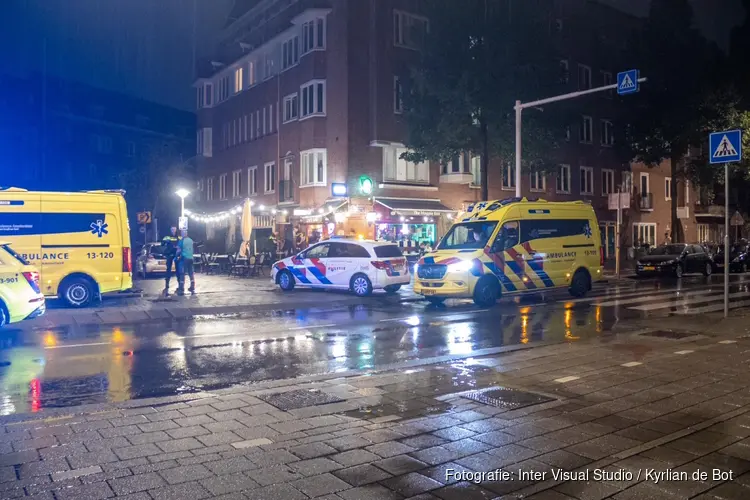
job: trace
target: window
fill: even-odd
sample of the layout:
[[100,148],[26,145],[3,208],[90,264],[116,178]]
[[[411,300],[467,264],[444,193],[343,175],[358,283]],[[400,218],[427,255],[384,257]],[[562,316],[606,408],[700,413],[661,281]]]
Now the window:
[[132,157],[136,156],[136,144],[132,141],[128,141],[127,144],[127,153],[126,153],[128,157]]
[[264,164],[264,193],[271,193],[275,192],[276,176],[276,166],[274,162]]
[[578,89],[583,90],[592,89],[592,83],[591,68],[588,66],[579,63],[578,68]]
[[580,125],[579,136],[580,142],[585,143],[592,143],[592,118],[589,116],[583,116]]
[[211,201],[213,200],[214,190],[214,179],[213,177],[209,177],[206,182],[206,199],[207,201]]
[[604,169],[602,171],[602,195],[606,196],[615,192],[614,189],[614,170]]
[[224,201],[227,197],[227,174],[223,174],[219,176],[219,199]]
[[262,111],[262,134],[264,137],[267,133],[267,120],[266,113],[267,111],[265,107],[264,107]]
[[530,190],[534,192],[544,192],[546,189],[546,178],[544,174],[539,172],[532,172],[530,175]]
[[200,109],[206,107],[211,107],[213,98],[213,86],[210,82],[197,87],[197,108]]
[[622,174],[622,183],[621,188],[622,192],[627,193],[631,193],[633,188],[632,179],[632,172],[624,171]]
[[282,44],[282,70],[285,70],[297,64],[299,60],[299,38],[300,37],[296,36],[288,40]]
[[688,206],[690,202],[690,184],[689,186],[690,181],[686,179],[685,182],[685,200],[684,202],[685,206]]
[[569,61],[566,59],[562,59],[559,66],[560,68],[559,81],[563,84],[569,84]]
[[665,200],[671,200],[672,179],[670,177],[666,177],[665,180]]
[[256,139],[261,137],[261,127],[260,114],[260,110],[256,110],[255,115],[255,127],[256,127],[255,131],[255,135]]
[[426,34],[429,32],[429,22],[426,18],[405,12],[394,10],[394,45],[400,47],[415,49],[420,49],[424,43]]
[[571,138],[571,128],[568,124],[565,128],[565,138],[566,142],[569,142]]
[[709,233],[709,224],[697,224],[698,240],[700,243],[704,243],[709,242],[710,238]]
[[603,146],[612,146],[614,143],[614,138],[613,125],[611,121],[607,120],[601,120],[600,124],[601,144]]
[[213,84],[208,82],[205,86],[205,106],[210,108],[213,104],[213,91],[214,93]]
[[646,194],[650,193],[649,184],[649,174],[644,172],[641,172],[640,177],[640,192],[642,196],[646,195]]
[[502,190],[510,190],[515,189],[515,178],[514,165],[508,162],[503,165],[502,170]]
[[285,124],[286,123],[298,119],[298,94],[294,93],[285,97],[283,102],[284,110],[283,120]]
[[454,224],[440,242],[439,247],[440,250],[471,249],[477,249],[484,248],[497,226],[498,222],[492,221],[474,221]]
[[471,168],[472,179],[471,186],[481,186],[481,156],[472,156],[471,160],[471,164],[470,168]]
[[237,170],[232,173],[232,198],[239,198],[241,191],[241,171]]
[[201,179],[197,181],[196,189],[197,193],[197,201],[203,201],[203,200],[205,196],[205,189],[204,185],[205,183],[205,179]]
[[[602,82],[603,86],[608,86],[614,84],[612,72],[603,71],[601,72],[602,78]],[[605,92],[605,97],[612,98],[616,90],[610,90]]]
[[401,82],[398,76],[394,76],[393,92],[394,106],[394,113],[399,114],[403,112],[402,86]]
[[443,168],[442,173],[447,175],[448,174],[459,174],[464,172],[464,154],[458,154],[452,158],[449,162],[443,164]]
[[504,223],[501,227],[492,245],[491,250],[494,253],[501,252],[509,250],[519,244],[520,231],[519,230],[519,221],[510,221]]
[[570,193],[571,176],[571,172],[570,165],[559,165],[557,170],[556,183],[556,191],[559,193]]
[[257,166],[253,166],[248,168],[247,173],[248,171],[248,185],[247,190],[248,196],[253,196],[257,194]]
[[244,115],[243,120],[243,141],[246,142],[248,141],[248,115]]
[[305,54],[314,50],[325,50],[325,18],[319,18],[310,21],[303,24],[302,31],[302,53]]
[[269,134],[274,132],[275,131],[274,124],[276,120],[274,118],[274,108],[273,104],[270,104],[268,109],[269,119],[269,123],[268,132]]
[[401,158],[401,155],[408,151],[406,148],[386,147],[383,150],[384,173],[383,174],[384,181],[414,183],[426,184],[429,183],[429,162],[414,163]]
[[301,100],[301,104],[300,117],[305,117],[315,115],[325,115],[325,80],[321,81],[313,81],[304,85],[300,88]]
[[582,166],[580,169],[580,193],[584,195],[592,195],[594,191],[593,184],[593,168],[589,167]]
[[274,50],[274,52],[268,53],[264,56],[264,64],[263,79],[266,80],[272,78],[276,73],[276,60],[277,54]]
[[633,245],[639,247],[647,244],[653,247],[656,245],[656,223],[633,223]]
[[226,76],[219,79],[218,97],[217,101],[222,102],[229,98],[230,92],[230,76]]
[[300,186],[326,186],[326,158],[327,154],[325,148],[300,152],[301,168],[301,182]]
[[240,67],[235,70],[234,77],[234,93],[236,94],[242,91],[243,87],[243,67]]

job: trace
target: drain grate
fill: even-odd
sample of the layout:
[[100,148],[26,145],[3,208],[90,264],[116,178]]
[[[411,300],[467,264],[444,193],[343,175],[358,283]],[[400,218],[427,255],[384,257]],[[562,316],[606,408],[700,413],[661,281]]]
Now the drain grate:
[[683,332],[662,330],[648,332],[640,334],[643,336],[647,336],[660,338],[675,339],[682,339],[688,337],[695,336],[696,333]]
[[498,386],[479,390],[471,391],[461,394],[462,397],[469,399],[488,405],[509,410],[513,410],[525,407],[553,401],[556,399],[542,395]]
[[340,402],[345,401],[336,396],[317,390],[294,390],[287,392],[259,395],[258,398],[284,411],[294,409]]

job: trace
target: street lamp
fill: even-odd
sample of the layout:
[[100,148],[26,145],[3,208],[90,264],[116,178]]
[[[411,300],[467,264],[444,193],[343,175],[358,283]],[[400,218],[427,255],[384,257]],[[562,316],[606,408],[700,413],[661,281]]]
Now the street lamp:
[[181,217],[185,217],[185,199],[190,193],[189,191],[183,188],[180,188],[174,193],[181,198]]

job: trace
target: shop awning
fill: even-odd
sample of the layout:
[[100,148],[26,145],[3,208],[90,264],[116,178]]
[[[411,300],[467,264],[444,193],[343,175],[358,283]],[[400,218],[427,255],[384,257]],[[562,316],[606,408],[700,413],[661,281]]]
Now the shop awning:
[[448,213],[457,212],[442,204],[440,200],[432,199],[413,199],[391,198],[375,198],[374,201],[393,212],[408,215],[420,215],[433,216]]
[[[328,202],[316,209],[310,209],[308,215],[301,215],[301,218],[306,222],[321,222],[323,218],[337,212],[349,204],[348,200],[335,200]],[[298,213],[302,211],[299,209]]]

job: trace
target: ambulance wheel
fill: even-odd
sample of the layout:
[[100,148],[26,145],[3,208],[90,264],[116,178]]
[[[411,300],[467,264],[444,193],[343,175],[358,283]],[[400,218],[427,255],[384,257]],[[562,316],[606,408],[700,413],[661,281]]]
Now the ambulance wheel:
[[591,289],[590,282],[590,278],[587,272],[583,270],[579,270],[574,273],[569,289],[569,293],[574,297],[579,298],[585,296],[587,292]]
[[279,275],[278,279],[278,283],[280,287],[283,291],[292,291],[295,286],[295,281],[293,277],[289,271],[283,270]]
[[6,325],[10,322],[10,319],[8,311],[3,301],[0,300],[0,327],[2,327]]
[[498,281],[494,278],[489,276],[486,276],[481,278],[474,288],[473,300],[475,304],[481,307],[488,307],[495,304],[500,295],[500,289]]
[[89,279],[82,277],[68,277],[61,283],[59,295],[69,306],[79,308],[84,307],[90,304],[94,298],[95,294],[95,289],[92,283]]
[[353,276],[350,283],[350,288],[358,297],[362,297],[369,296],[372,292],[373,288],[370,279],[365,275],[360,273]]
[[393,294],[397,292],[401,287],[401,285],[396,284],[398,285],[389,285],[384,287],[385,292],[389,294]]

